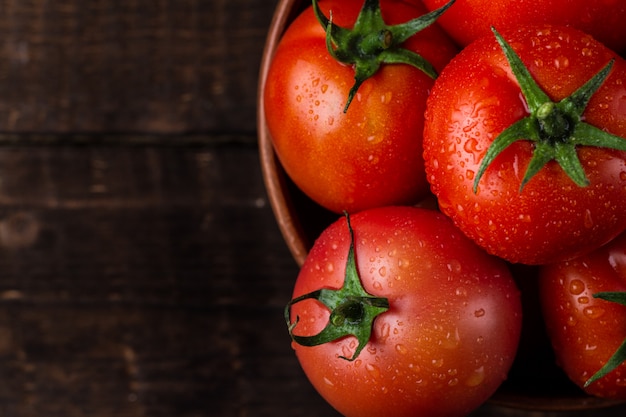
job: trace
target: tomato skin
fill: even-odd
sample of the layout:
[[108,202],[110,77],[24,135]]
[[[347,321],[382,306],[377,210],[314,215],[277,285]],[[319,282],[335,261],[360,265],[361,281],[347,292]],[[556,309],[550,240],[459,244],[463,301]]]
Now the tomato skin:
[[540,272],[540,291],[543,315],[558,363],[564,370],[571,380],[590,394],[602,397],[617,399],[626,399],[626,364],[622,363],[618,368],[584,388],[584,383],[604,365],[626,338],[626,306],[593,297],[594,293],[609,291],[626,291],[626,232],[609,244],[586,256],[570,261],[542,266]]
[[[579,0],[458,0],[439,20],[440,25],[461,45],[465,46],[482,36],[490,34],[490,27],[494,26],[500,31],[510,27],[541,23],[566,26],[571,26],[590,34],[610,48],[619,52],[626,52],[626,27],[623,23],[626,19],[626,3],[620,0],[599,1]],[[431,11],[441,6],[448,0],[422,0]]]
[[[487,169],[480,181],[477,193],[473,192],[474,177],[487,149],[500,132],[528,114],[520,89],[493,34],[475,41],[459,54],[443,71],[434,86],[428,102],[424,139],[424,153],[428,178],[443,212],[451,216],[458,227],[488,251],[514,263],[541,264],[572,258],[588,252],[611,240],[626,227],[626,152],[588,147],[579,147],[578,154],[591,185],[578,188],[554,161],[550,162],[531,179],[520,194],[520,184],[532,155],[533,145],[527,141],[516,142],[503,151]],[[583,115],[585,122],[626,138],[626,63],[613,52],[582,32],[564,27],[540,26],[501,31],[502,35],[513,47],[537,82],[553,101],[561,100],[580,87],[612,59],[616,59],[612,72],[600,88],[592,97]]]
[[[347,417],[391,416],[463,416],[487,400],[505,378],[516,352],[521,326],[520,294],[504,261],[488,255],[469,240],[443,215],[437,211],[410,207],[386,207],[363,211],[351,216],[351,224],[354,231],[356,264],[365,290],[372,295],[389,298],[390,309],[376,318],[371,339],[355,361],[350,362],[338,356],[350,357],[356,346],[356,339],[350,336],[337,341],[313,347],[293,346],[304,371],[315,388],[330,404]],[[323,288],[338,288],[342,286],[350,238],[345,219],[341,219],[325,230],[316,242],[303,265],[294,289],[294,297]],[[301,335],[315,335],[326,325],[329,313],[318,301],[308,300],[292,306],[292,316],[301,318],[293,333]]]
[[[429,192],[424,172],[421,141],[426,97],[434,81],[421,71],[407,65],[383,65],[379,72],[362,84],[346,113],[342,112],[355,79],[353,67],[338,63],[327,51],[324,31],[309,7],[291,24],[279,43],[266,78],[263,95],[266,121],[278,158],[289,176],[300,189],[321,206],[338,213],[345,211],[353,212],[372,207],[395,204],[413,204]],[[420,54],[439,71],[456,54],[457,48],[439,27],[432,25],[405,41],[404,47]],[[333,22],[343,27],[352,27],[362,5],[361,0],[319,2],[320,7],[327,17],[332,9]],[[383,0],[380,5],[386,24],[403,23],[426,12],[422,5],[390,0]]]

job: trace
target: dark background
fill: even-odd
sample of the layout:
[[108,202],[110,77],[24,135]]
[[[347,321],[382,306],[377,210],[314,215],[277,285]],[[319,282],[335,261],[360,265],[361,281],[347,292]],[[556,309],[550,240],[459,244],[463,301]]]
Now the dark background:
[[[256,94],[259,63],[276,0],[0,0],[0,417],[114,417],[260,417],[265,416],[314,417],[337,415],[313,390],[297,365],[282,317],[282,309],[290,294],[298,269],[278,230],[262,181],[256,135]],[[554,414],[504,409],[488,403],[475,416],[550,416]]]

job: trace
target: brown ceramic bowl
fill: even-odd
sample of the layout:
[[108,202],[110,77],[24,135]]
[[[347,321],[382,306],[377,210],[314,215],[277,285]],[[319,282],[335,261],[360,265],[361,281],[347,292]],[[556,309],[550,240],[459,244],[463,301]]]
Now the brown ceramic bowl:
[[[259,77],[257,124],[259,140],[259,149],[263,176],[270,203],[282,234],[291,253],[297,264],[301,265],[315,240],[326,227],[339,218],[337,214],[328,211],[315,203],[302,193],[287,176],[275,154],[264,116],[263,94],[264,82],[274,51],[283,32],[295,17],[310,4],[310,0],[279,0],[267,37]],[[555,364],[548,339],[543,331],[537,300],[525,300],[525,306],[533,306],[525,312],[525,332],[534,332],[526,337],[523,332],[520,351],[507,380],[490,400],[494,404],[512,408],[543,411],[561,411],[590,410],[613,406],[620,403],[588,396],[572,383]],[[529,277],[525,285],[534,285],[533,277]],[[526,291],[522,290],[524,294],[533,294],[532,287]],[[525,272],[532,275],[533,269],[529,268]]]

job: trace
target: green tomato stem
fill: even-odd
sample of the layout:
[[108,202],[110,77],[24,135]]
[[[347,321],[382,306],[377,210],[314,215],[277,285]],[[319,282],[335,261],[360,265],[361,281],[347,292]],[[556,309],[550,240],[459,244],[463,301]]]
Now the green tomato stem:
[[[339,290],[321,289],[292,299],[285,308],[284,314],[290,335],[293,341],[303,346],[315,346],[331,342],[347,336],[355,336],[358,341],[358,345],[350,359],[344,356],[340,358],[351,361],[355,360],[370,339],[375,318],[389,309],[389,303],[387,298],[373,296],[366,292],[359,277],[356,265],[354,251],[354,237],[348,213],[345,213],[351,240],[346,265],[345,277],[343,286]],[[300,336],[293,333],[299,321],[299,316],[292,324],[291,317],[291,306],[306,299],[316,299],[327,307],[331,312],[328,323],[322,331],[316,335],[310,336]]]
[[606,132],[583,121],[582,115],[594,93],[598,90],[608,76],[615,60],[610,60],[601,70],[571,95],[558,102],[553,102],[535,81],[517,54],[496,30],[491,28],[515,76],[531,114],[507,128],[492,142],[479,166],[472,189],[477,193],[479,183],[487,168],[502,151],[518,140],[528,140],[534,142],[535,146],[529,165],[520,185],[520,193],[528,182],[550,161],[556,161],[575,184],[582,187],[590,184],[585,173],[577,153],[577,146],[590,146],[608,148],[626,151],[626,139]]
[[318,0],[312,0],[313,9],[316,17],[326,32],[326,45],[329,52],[335,59],[342,63],[353,66],[355,71],[355,82],[349,92],[347,102],[344,108],[345,113],[356,94],[361,84],[376,73],[383,64],[407,64],[419,69],[432,78],[436,78],[437,74],[433,66],[419,54],[401,47],[402,43],[412,36],[429,26],[456,1],[452,0],[440,8],[402,24],[394,25],[387,25],[382,18],[379,0],[366,0],[352,29],[342,28],[332,22],[332,10],[329,19],[324,15],[318,5]]
[[[616,351],[600,370],[599,370],[586,381],[584,385],[586,387],[599,379],[604,377],[620,365],[626,360],[626,338]],[[619,291],[621,292],[602,292],[593,294],[593,297],[620,304],[626,306],[626,292]]]

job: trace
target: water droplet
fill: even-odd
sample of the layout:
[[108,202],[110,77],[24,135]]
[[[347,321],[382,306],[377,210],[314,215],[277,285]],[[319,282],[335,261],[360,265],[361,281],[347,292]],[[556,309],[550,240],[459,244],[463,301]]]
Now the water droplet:
[[390,324],[386,322],[384,322],[381,327],[380,332],[379,339],[380,337],[380,342],[383,343],[386,341],[390,334]]
[[600,317],[605,314],[605,309],[601,307],[595,306],[589,306],[584,309],[583,312],[586,316],[592,319],[596,319]]
[[465,381],[465,385],[469,387],[475,387],[479,385],[484,381],[485,375],[484,366],[481,366],[473,371],[473,372]]
[[360,359],[356,359],[354,362],[354,366],[357,368],[359,368],[361,365],[362,364],[362,360]]
[[378,281],[374,281],[372,285],[374,289],[378,290],[382,290],[382,284]]
[[574,316],[570,315],[567,319],[567,325],[571,326],[575,326],[577,324],[577,320]]
[[381,266],[383,267],[379,268],[378,272],[381,277],[385,277],[387,272],[386,268],[385,266]]
[[405,355],[408,353],[408,349],[402,344],[397,344],[395,348],[397,352],[403,355]]
[[467,296],[467,290],[465,288],[461,287],[460,287],[455,290],[455,294],[458,296],[465,297]]
[[334,384],[331,380],[326,377],[323,378],[325,384],[329,385],[330,386],[334,386]]
[[320,78],[316,78],[312,80],[312,85],[313,87],[317,87],[318,86],[320,82]]
[[554,64],[557,69],[566,69],[569,65],[569,60],[567,57],[563,56],[560,56],[556,58],[555,57]]
[[334,264],[332,262],[328,262],[325,268],[327,272],[332,273],[334,270]]
[[588,304],[589,302],[589,297],[585,296],[582,296],[578,298],[578,302],[581,304]]
[[365,369],[369,372],[372,377],[377,378],[380,376],[380,370],[376,365],[369,363],[367,363]]
[[485,314],[485,310],[483,308],[479,308],[481,309],[475,310],[474,315],[475,317],[480,318],[478,317],[483,317]]
[[368,136],[367,139],[368,143],[373,144],[378,144],[382,142],[383,140],[383,136],[381,135],[370,135],[372,136]]
[[431,362],[433,366],[438,368],[442,367],[444,362],[443,359],[433,359]]
[[323,84],[321,87],[321,91],[322,93],[326,93],[328,89],[328,85],[327,84]]
[[570,282],[569,286],[569,290],[572,295],[577,295],[581,294],[584,290],[585,288],[585,284],[581,280],[575,279]]
[[457,378],[453,378],[449,380],[448,385],[452,387],[453,386],[454,386],[458,385],[458,381],[459,382]]
[[454,259],[449,261],[447,265],[447,269],[451,272],[459,273],[461,271],[462,267],[461,263],[458,260]]
[[382,95],[381,96],[381,102],[382,104],[386,104],[390,103],[393,95],[392,92],[389,91]]
[[410,265],[410,261],[407,259],[403,258],[398,260],[398,267],[402,269],[407,269]]
[[585,346],[585,350],[588,351],[592,351],[596,349],[597,349],[597,345],[593,345],[587,344]]

